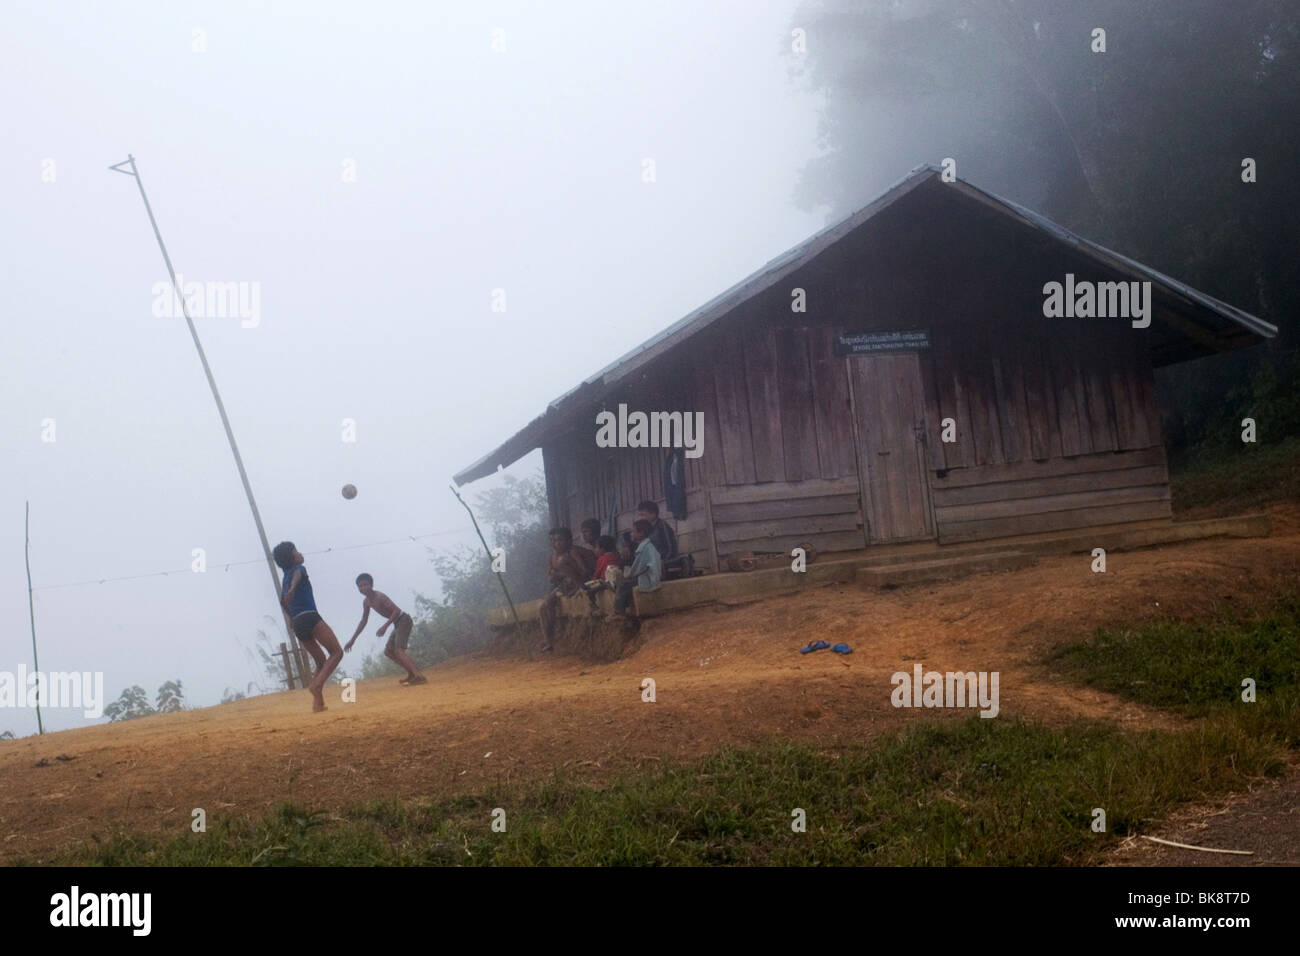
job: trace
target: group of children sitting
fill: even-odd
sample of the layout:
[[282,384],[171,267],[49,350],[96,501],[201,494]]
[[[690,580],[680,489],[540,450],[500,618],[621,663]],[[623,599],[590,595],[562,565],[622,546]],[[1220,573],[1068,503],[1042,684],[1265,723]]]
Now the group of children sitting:
[[615,591],[613,618],[626,617],[635,589],[645,592],[657,590],[663,577],[681,574],[683,560],[678,556],[676,535],[666,522],[660,520],[658,505],[646,499],[637,506],[637,518],[632,528],[617,540],[612,535],[600,535],[601,523],[594,518],[583,521],[580,528],[583,543],[575,544],[570,528],[558,527],[550,531],[551,550],[548,571],[552,589],[544,601],[539,614],[544,638],[542,651],[551,651],[561,598],[586,593],[595,611],[597,593],[605,588]]

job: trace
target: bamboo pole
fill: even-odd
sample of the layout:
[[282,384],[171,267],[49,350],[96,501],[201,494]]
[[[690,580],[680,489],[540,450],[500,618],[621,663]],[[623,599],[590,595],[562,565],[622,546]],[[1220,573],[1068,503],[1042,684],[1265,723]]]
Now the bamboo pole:
[[[39,675],[39,666],[36,637],[34,622],[34,610],[29,558],[30,544],[29,526],[30,520],[30,504],[28,500],[25,504],[25,560],[29,599],[29,618],[31,630],[33,652],[34,670]],[[38,734],[43,734],[43,725],[40,707],[40,700],[38,694],[36,706],[36,712],[38,723]]]
[[[215,402],[231,449],[265,555],[273,584],[277,606],[280,606],[290,644],[296,652],[300,649],[287,613],[280,604],[281,586],[263,524],[233,432],[229,419],[192,318],[189,313],[182,289],[178,286],[176,275],[136,167],[133,155],[129,154],[127,160],[109,167],[110,170],[132,176],[136,182],[148,217],[164,260],[173,289],[180,303],[182,311]],[[129,171],[120,167],[130,165]]]

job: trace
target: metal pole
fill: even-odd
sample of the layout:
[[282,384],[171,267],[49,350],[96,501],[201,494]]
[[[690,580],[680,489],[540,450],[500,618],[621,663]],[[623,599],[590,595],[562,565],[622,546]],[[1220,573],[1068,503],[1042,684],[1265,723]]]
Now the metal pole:
[[[459,494],[454,486],[449,486],[457,499],[465,508],[470,515],[475,530],[487,553],[489,564],[493,559],[491,550],[483,536],[472,511],[469,506]],[[517,626],[521,624],[505,583],[503,574],[496,574]]]
[[[29,598],[29,615],[32,639],[34,666],[34,670],[39,674],[39,667],[36,638],[34,623],[34,607],[32,601],[32,590],[29,554],[30,546],[29,525],[30,503],[25,501],[25,559]],[[37,697],[36,712],[38,723],[38,733],[43,735],[43,724],[41,715],[39,693]],[[17,692],[22,693],[21,688]]]
[[[273,584],[277,606],[281,606],[287,633],[292,646],[297,650],[299,646],[287,613],[280,604],[281,586],[264,528],[224,405],[191,316],[188,311],[183,293],[176,281],[176,275],[136,167],[133,155],[129,154],[127,161],[109,167],[110,170],[133,176],[136,182],[167,269],[172,286],[178,299],[219,413],[257,529]],[[130,171],[119,168],[129,164]]]

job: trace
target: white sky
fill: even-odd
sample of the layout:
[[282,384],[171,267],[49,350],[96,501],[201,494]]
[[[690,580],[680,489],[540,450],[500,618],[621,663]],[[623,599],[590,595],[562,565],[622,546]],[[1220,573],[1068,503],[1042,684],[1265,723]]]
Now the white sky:
[[[260,546],[211,396],[182,319],[155,318],[152,287],[166,275],[134,182],[106,168],[134,153],[175,266],[188,279],[259,283],[260,325],[243,329],[237,317],[198,320],[272,543],[289,537],[305,552],[449,529],[446,537],[307,558],[320,611],[344,641],[360,617],[353,577],[364,569],[403,606],[438,589],[424,546],[472,540],[466,516],[447,489],[451,474],[491,449],[577,382],[823,226],[822,217],[792,206],[796,174],[816,152],[817,101],[792,74],[788,46],[795,0],[628,3],[7,3],[0,42],[0,260],[3,277],[0,498],[9,516],[0,521],[0,671],[32,666],[22,542],[23,500],[31,499],[35,612],[42,670],[104,671],[109,701],[128,685],[183,679],[190,705],[210,704],[257,676],[240,650],[277,610],[265,565],[223,566],[260,557]],[[190,567],[192,548],[206,549],[208,571],[61,589],[50,585]],[[35,732],[33,712],[0,709],[0,731]],[[81,725],[80,711],[46,711],[47,729]],[[357,420],[357,443],[341,442],[341,419]],[[492,289],[506,290],[507,313],[490,311]],[[657,183],[641,182],[643,158],[656,161]],[[492,53],[492,28],[504,29],[506,53]],[[357,182],[341,182],[344,160],[356,161]],[[40,440],[45,418],[55,418],[56,442]],[[375,621],[357,649],[376,651]],[[511,469],[524,474],[540,467],[535,454]],[[339,496],[345,481],[361,489],[354,502]],[[194,30],[203,29],[207,52],[193,52]],[[54,160],[55,182],[41,182],[45,160]],[[361,652],[343,663],[357,673]]]

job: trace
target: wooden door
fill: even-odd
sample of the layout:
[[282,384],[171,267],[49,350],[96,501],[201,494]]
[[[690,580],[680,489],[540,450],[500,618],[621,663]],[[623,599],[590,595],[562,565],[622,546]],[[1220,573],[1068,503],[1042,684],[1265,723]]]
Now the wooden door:
[[919,358],[916,352],[848,356],[859,471],[868,540],[870,544],[895,543],[933,538],[935,534],[925,459],[927,427]]

